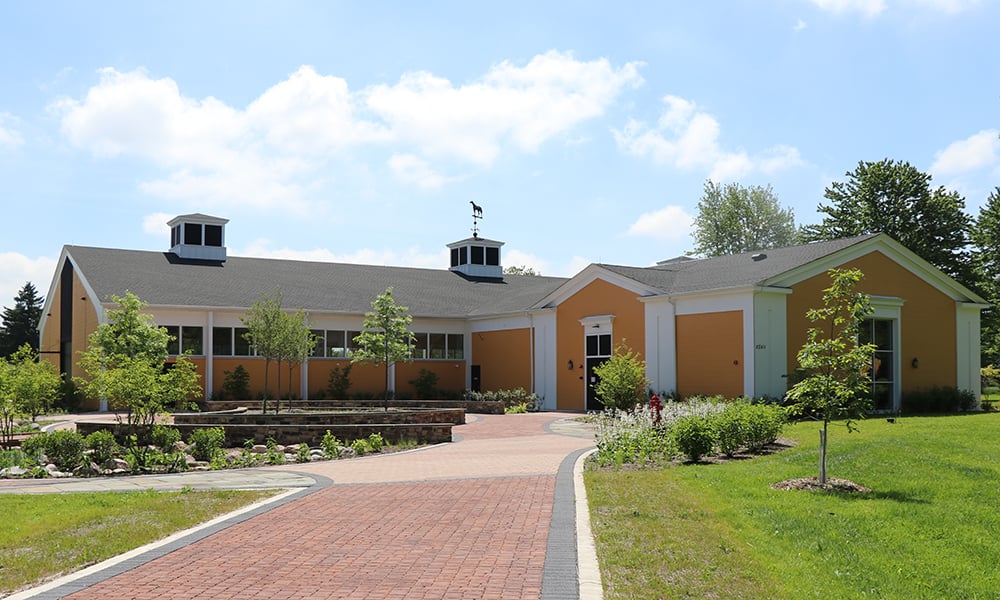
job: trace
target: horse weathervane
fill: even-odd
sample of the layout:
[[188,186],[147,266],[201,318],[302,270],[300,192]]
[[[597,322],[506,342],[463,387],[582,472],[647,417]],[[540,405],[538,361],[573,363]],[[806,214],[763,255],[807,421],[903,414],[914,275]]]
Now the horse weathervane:
[[469,201],[472,207],[473,227],[473,237],[478,239],[478,220],[483,219],[483,210],[481,206],[476,204],[474,201]]

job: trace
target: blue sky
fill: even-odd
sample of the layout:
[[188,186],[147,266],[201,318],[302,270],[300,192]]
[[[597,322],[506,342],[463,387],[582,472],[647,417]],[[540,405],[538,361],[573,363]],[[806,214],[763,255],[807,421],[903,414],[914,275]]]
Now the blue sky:
[[706,179],[772,187],[782,205],[793,209],[798,223],[815,223],[824,188],[863,161],[902,159],[933,175],[933,183],[960,191],[972,216],[1000,180],[1000,53],[995,42],[1000,3],[970,0],[776,0],[769,2],[507,2],[490,7],[468,2],[5,2],[0,5],[0,196],[4,200],[0,248],[0,306],[12,306],[14,293],[29,279],[46,294],[62,244],[166,251],[170,239],[164,223],[174,215],[199,212],[228,218],[227,247],[235,255],[446,268],[446,244],[471,235],[470,200],[484,207],[481,236],[505,241],[503,263],[531,266],[547,275],[569,276],[590,262],[647,265],[691,250],[691,222]]

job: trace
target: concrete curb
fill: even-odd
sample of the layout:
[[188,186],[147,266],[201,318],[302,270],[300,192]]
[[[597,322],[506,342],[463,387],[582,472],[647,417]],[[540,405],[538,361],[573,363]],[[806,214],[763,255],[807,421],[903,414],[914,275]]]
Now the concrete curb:
[[583,475],[584,467],[587,458],[597,450],[593,448],[578,457],[575,463],[573,472],[575,493],[579,594],[580,600],[603,600],[603,588],[600,570],[590,523],[589,507]]

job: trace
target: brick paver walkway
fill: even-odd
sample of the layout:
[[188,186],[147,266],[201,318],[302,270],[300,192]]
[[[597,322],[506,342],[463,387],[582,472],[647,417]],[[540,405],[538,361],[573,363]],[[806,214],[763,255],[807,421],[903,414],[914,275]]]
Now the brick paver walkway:
[[[553,425],[568,415],[543,413],[539,414],[476,417],[475,422],[454,428],[461,441],[411,452],[353,460],[282,466],[283,470],[324,476],[334,484],[237,524],[68,596],[75,599],[250,598],[387,598],[441,599],[456,598],[540,598],[558,469],[569,455],[594,443],[591,435],[577,427]],[[575,597],[576,590],[564,589],[567,597]]]

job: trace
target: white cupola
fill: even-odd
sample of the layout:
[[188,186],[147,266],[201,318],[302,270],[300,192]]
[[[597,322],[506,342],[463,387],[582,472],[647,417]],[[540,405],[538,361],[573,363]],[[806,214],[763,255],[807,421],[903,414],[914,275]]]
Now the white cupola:
[[503,270],[500,259],[500,248],[505,244],[503,242],[481,238],[475,235],[473,237],[446,245],[450,250],[450,271],[461,273],[469,277],[503,279]]
[[225,245],[225,229],[228,219],[211,216],[198,213],[176,216],[167,223],[171,230],[171,242],[170,251],[180,258],[184,259],[214,261],[224,262],[227,257],[227,251]]

